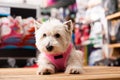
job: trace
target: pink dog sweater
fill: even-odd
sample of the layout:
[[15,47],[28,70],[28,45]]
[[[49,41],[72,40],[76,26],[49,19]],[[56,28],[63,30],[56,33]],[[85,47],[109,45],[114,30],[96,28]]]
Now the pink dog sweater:
[[72,44],[70,44],[67,49],[64,53],[58,55],[48,54],[44,54],[49,61],[54,65],[55,65],[55,66],[58,72],[59,71],[64,71],[65,69],[65,68],[67,61],[72,49]]

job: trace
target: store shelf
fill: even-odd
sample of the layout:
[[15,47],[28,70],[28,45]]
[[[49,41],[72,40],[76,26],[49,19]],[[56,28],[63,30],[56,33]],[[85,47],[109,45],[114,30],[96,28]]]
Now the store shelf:
[[[19,10],[20,9],[21,12],[22,11],[24,10],[21,10],[22,9],[26,10],[24,12],[28,10],[32,10],[36,10],[36,18],[39,18],[40,16],[41,10],[40,5],[34,5],[22,3],[5,3],[1,2],[0,5],[0,7],[13,8],[17,9],[16,8]],[[33,12],[34,11],[32,11],[32,12]],[[32,14],[32,13],[31,12],[31,14]]]
[[0,7],[12,7],[19,8],[23,8],[27,9],[25,8],[30,9],[37,9],[39,7],[40,9],[40,6],[38,5],[34,5],[26,4],[22,3],[24,4],[20,3],[2,3],[4,2],[0,3]]
[[107,18],[106,16],[107,20],[116,19],[114,18],[119,18],[120,16],[120,12],[119,12],[112,14],[107,16]]
[[11,49],[0,49],[0,61],[2,59],[6,59],[10,57],[12,58],[19,59],[25,59],[33,57],[36,57],[36,49],[29,49],[19,48],[13,49],[15,48]]
[[[109,15],[105,18],[107,18],[107,20],[118,19],[120,18],[120,11],[118,12],[117,12],[113,14]],[[108,47],[111,48],[120,48],[120,43],[117,43],[113,44],[109,44]]]
[[111,48],[120,48],[120,43],[115,43],[117,44],[109,44],[108,47]]

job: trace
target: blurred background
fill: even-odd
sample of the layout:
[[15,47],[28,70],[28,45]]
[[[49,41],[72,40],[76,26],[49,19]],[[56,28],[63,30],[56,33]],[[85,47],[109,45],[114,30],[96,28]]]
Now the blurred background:
[[35,46],[34,31],[34,20],[38,21],[39,22],[43,22],[47,20],[51,17],[56,18],[63,22],[67,20],[72,20],[74,29],[72,35],[71,40],[74,45],[76,49],[81,50],[83,51],[83,55],[84,65],[87,66],[120,66],[120,19],[119,21],[120,15],[120,0],[0,0],[0,68],[14,68],[23,67],[21,68],[28,67],[37,67],[36,63],[37,57],[39,53]]

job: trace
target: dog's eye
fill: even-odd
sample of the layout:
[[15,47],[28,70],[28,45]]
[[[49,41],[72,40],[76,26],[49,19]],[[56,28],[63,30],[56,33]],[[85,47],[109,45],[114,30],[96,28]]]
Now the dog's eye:
[[44,32],[43,37],[46,37],[46,34]]
[[57,39],[58,38],[60,37],[60,33],[59,35],[58,33],[54,35]]

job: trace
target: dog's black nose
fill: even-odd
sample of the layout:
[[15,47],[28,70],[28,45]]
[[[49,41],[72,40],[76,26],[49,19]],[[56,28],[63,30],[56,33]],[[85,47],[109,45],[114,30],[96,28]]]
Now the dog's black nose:
[[52,51],[53,50],[53,46],[46,46],[46,48],[48,51]]

